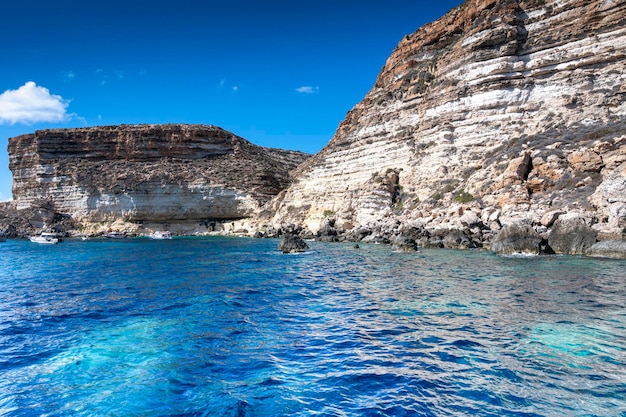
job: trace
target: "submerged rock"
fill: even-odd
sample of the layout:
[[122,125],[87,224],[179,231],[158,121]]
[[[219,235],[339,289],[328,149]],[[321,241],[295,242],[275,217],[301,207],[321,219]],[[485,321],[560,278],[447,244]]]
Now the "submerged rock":
[[284,253],[290,253],[303,252],[309,248],[305,241],[297,235],[289,234],[285,234],[281,239],[279,243],[278,248],[280,250]]

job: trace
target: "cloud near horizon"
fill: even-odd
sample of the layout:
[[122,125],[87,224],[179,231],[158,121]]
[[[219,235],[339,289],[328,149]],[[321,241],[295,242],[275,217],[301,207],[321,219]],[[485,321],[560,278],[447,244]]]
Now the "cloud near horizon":
[[312,87],[314,86],[301,86],[303,87],[296,88],[295,91],[299,93],[306,94],[314,94],[319,93],[319,88],[318,86]]
[[68,119],[69,115],[66,112],[69,102],[58,95],[50,94],[49,90],[45,87],[37,86],[35,82],[29,81],[16,90],[7,90],[0,95],[0,124],[25,124],[29,125],[41,122],[60,122]]

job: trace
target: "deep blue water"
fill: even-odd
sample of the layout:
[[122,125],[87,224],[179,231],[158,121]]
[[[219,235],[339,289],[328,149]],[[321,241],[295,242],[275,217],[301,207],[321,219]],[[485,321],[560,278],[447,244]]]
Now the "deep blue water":
[[299,255],[283,255],[276,250],[277,241],[230,238],[177,238],[167,242],[144,239],[67,241],[53,247],[23,241],[0,243],[0,416],[579,416],[626,416],[626,262],[572,257],[506,258],[483,252],[426,250],[416,254],[396,253],[387,246],[311,243],[312,251]]

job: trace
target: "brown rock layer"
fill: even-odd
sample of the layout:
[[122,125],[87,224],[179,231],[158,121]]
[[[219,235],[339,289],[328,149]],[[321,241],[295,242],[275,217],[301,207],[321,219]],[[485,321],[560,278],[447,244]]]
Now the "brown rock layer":
[[13,195],[18,209],[45,206],[83,223],[108,222],[122,219],[127,222],[197,221],[211,219],[238,219],[253,216],[264,203],[284,189],[291,182],[290,171],[309,156],[303,153],[258,147],[243,139],[218,127],[198,125],[122,125],[90,128],[41,130],[34,133],[9,139],[10,168],[13,173]]

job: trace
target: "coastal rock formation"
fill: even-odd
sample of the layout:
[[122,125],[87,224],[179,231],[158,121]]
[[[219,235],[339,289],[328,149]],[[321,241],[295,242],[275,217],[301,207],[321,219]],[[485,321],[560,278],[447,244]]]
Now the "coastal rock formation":
[[542,241],[541,237],[530,225],[524,224],[511,224],[503,228],[494,239],[492,243],[492,250],[499,254],[512,254],[517,253],[540,254],[541,250],[540,245]]
[[305,241],[297,235],[291,234],[285,234],[280,240],[278,245],[278,249],[284,253],[296,253],[303,252],[309,248]]
[[575,216],[561,216],[555,223],[550,232],[548,243],[551,249],[557,253],[568,254],[584,254],[597,242],[597,233],[589,226],[585,224],[583,220]]
[[561,214],[572,215],[597,232],[597,239],[624,239],[626,228],[625,173],[626,149],[626,0],[468,0],[442,18],[405,37],[390,56],[369,93],[347,115],[326,147],[296,170],[294,183],[264,208],[259,221],[276,228],[291,224],[315,235],[329,218],[347,239],[392,239],[411,229],[417,241],[444,246],[445,235],[453,234],[447,245],[488,245],[503,226],[520,223],[533,228],[534,234],[545,239]]
[[17,211],[45,207],[47,211],[69,216],[81,225],[122,223],[139,224],[171,222],[201,222],[234,220],[253,216],[261,206],[286,187],[291,182],[290,171],[309,157],[304,153],[259,147],[219,127],[199,125],[123,125],[119,126],[43,130],[9,139],[10,168],[13,174],[13,194]]
[[619,258],[623,257],[626,253],[626,240],[605,240],[595,243],[589,250],[587,254],[591,256],[602,257],[608,257]]

